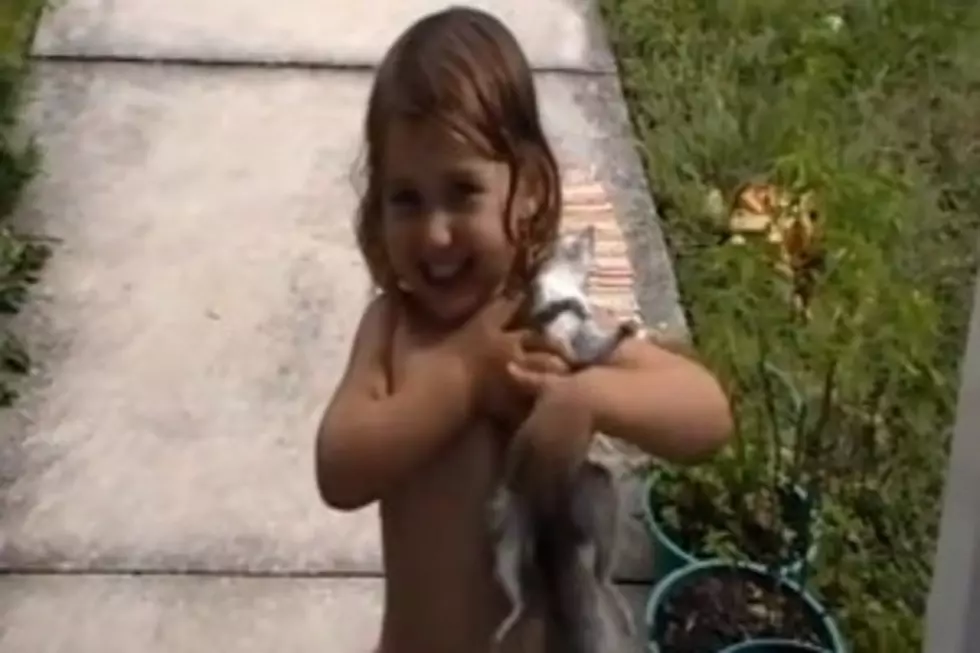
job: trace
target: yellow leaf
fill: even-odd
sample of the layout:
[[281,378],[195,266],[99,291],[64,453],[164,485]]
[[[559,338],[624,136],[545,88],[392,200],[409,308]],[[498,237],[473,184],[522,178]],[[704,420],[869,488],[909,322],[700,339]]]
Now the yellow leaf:
[[730,217],[729,224],[731,231],[738,233],[763,233],[770,226],[772,219],[770,215],[753,213],[742,209],[736,209]]

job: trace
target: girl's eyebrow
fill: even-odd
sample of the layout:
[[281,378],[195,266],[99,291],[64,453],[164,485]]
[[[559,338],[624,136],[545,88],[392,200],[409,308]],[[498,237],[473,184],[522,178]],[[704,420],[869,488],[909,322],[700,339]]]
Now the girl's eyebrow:
[[454,180],[479,181],[482,177],[479,171],[468,167],[460,166],[459,167],[455,167],[447,171],[447,176]]
[[454,178],[460,178],[470,180],[478,180],[485,179],[491,172],[477,162],[467,163],[469,162],[461,162],[447,170],[447,174]]
[[404,188],[410,188],[414,186],[412,180],[404,177],[393,177],[385,180],[384,185],[389,187]]

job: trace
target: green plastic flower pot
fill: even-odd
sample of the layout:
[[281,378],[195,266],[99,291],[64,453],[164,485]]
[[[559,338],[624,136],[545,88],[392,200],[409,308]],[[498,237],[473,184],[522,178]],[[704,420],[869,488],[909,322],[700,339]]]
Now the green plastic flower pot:
[[[675,570],[654,587],[647,603],[645,614],[645,626],[649,641],[649,653],[661,653],[659,640],[665,627],[661,610],[673,593],[706,575],[734,568],[762,579],[772,579],[772,573],[761,565],[747,562],[734,562],[718,559],[697,562]],[[720,651],[704,652],[714,653],[847,653],[847,648],[835,622],[818,601],[797,583],[783,576],[778,580],[784,588],[802,597],[813,619],[824,648],[815,647],[790,641],[771,639],[748,640],[724,648]]]
[[[643,506],[644,520],[652,539],[652,552],[653,562],[652,579],[655,584],[675,571],[684,567],[704,561],[709,558],[700,557],[683,548],[670,537],[656,518],[654,502],[655,487],[659,474],[655,472],[648,475],[644,488]],[[780,575],[794,581],[800,581],[803,570],[803,560],[799,559],[780,567]],[[816,542],[809,549],[807,557],[811,563],[814,559],[817,549]],[[814,528],[815,541],[820,529]],[[801,488],[797,488],[798,494],[805,491]],[[749,561],[755,563],[759,561]]]
[[744,642],[724,649],[721,653],[829,653],[830,649],[823,648],[815,645],[787,640],[766,639]]
[[656,481],[659,475],[655,472],[648,475],[644,488],[643,506],[645,523],[652,538],[652,552],[653,564],[652,579],[655,584],[677,570],[699,562],[699,558],[681,547],[667,535],[656,517],[654,502],[654,492]]

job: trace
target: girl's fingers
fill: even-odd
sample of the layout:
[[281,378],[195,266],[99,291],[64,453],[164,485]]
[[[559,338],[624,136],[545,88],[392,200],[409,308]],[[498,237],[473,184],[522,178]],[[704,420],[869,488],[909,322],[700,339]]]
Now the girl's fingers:
[[541,332],[534,330],[530,330],[523,333],[521,340],[521,344],[524,350],[530,352],[550,353],[563,359],[567,357],[567,353],[561,344],[549,338]]
[[556,374],[565,374],[569,372],[569,367],[563,359],[553,354],[540,352],[525,353],[520,362],[520,366],[524,368],[532,371]]
[[508,366],[508,371],[513,382],[525,393],[535,395],[540,392],[549,381],[552,374],[548,372],[530,369],[511,362]]

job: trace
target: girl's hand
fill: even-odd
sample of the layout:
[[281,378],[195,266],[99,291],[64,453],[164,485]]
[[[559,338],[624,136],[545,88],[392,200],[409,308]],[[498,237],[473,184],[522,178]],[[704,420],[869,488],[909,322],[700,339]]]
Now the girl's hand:
[[498,296],[464,324],[450,332],[431,332],[413,327],[411,319],[406,320],[403,328],[396,331],[393,348],[393,385],[398,388],[405,378],[411,383],[420,380],[438,389],[439,399],[463,403],[470,410],[512,426],[512,431],[526,416],[537,393],[527,385],[515,380],[509,369],[513,363],[527,372],[560,376],[567,375],[570,371],[561,349],[534,330],[505,330],[518,309],[519,300]]
[[[585,460],[596,428],[594,411],[580,373],[570,375],[567,366],[563,374],[552,370],[514,364],[509,366],[512,383],[526,396],[538,398],[532,410],[513,438],[508,463],[518,482],[524,485],[525,489],[543,501],[549,501],[552,495]],[[618,327],[619,319],[609,310],[595,309],[595,317],[602,326],[611,329]]]
[[502,332],[496,342],[496,346],[487,364],[481,396],[483,410],[492,418],[509,426],[509,430],[516,429],[529,413],[538,394],[537,388],[525,382],[516,374],[545,375],[558,378],[569,375],[570,368],[560,348],[535,331],[529,330]]
[[[407,318],[394,335],[392,351],[392,381],[396,388],[405,383],[423,382],[436,389],[439,399],[464,404],[470,409],[474,408],[482,388],[486,359],[493,357],[495,352],[501,348],[500,338],[504,326],[516,311],[516,302],[501,298],[491,302],[461,326],[448,333],[426,330]],[[422,411],[428,407],[418,407]]]

